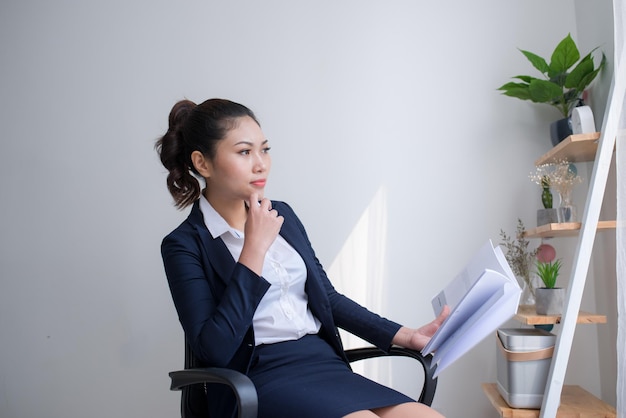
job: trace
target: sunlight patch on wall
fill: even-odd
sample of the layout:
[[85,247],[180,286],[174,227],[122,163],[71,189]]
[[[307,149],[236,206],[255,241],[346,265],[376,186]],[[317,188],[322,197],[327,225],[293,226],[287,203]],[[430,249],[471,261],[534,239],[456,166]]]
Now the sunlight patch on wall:
[[[365,210],[349,235],[346,241],[328,270],[328,275],[337,290],[374,312],[379,313],[383,310],[385,298],[386,261],[387,227],[387,196],[385,188],[381,187]],[[364,362],[358,362],[352,365],[354,370],[382,383],[389,380],[389,368],[382,369],[376,360]],[[370,344],[357,337],[340,330],[341,336],[346,349],[366,346]]]

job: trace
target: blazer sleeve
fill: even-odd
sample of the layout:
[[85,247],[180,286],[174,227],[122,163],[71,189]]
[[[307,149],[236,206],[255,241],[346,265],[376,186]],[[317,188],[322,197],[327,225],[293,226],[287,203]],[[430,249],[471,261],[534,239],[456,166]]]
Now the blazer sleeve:
[[[161,249],[165,270],[173,300],[186,337],[196,356],[208,366],[227,367],[243,343],[245,335],[251,332],[254,313],[260,301],[270,285],[267,281],[239,263],[234,263],[230,277],[219,278],[205,258],[205,252],[194,228],[187,225],[187,228],[179,228],[170,234],[163,240]],[[227,251],[224,255],[231,256]]]
[[333,320],[336,326],[356,335],[387,352],[391,348],[393,338],[401,327],[401,325],[372,312],[336,290],[329,279],[323,267],[315,254],[305,229],[295,213],[288,204],[281,202],[283,206],[281,214],[285,213],[291,221],[295,222],[305,242],[308,254],[304,257],[309,257],[315,271],[312,276],[312,280],[318,280],[329,302]]

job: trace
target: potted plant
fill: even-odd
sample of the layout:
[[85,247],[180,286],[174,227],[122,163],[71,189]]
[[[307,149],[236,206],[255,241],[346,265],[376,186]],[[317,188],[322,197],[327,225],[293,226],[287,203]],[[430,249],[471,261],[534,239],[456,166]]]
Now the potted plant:
[[560,259],[551,261],[537,261],[536,266],[537,270],[537,274],[541,279],[545,287],[540,287],[535,289],[536,299],[536,310],[537,314],[546,315],[561,315],[565,296],[564,288],[556,287],[556,282],[562,265]]
[[531,175],[531,179],[541,186],[542,191],[541,196],[541,200],[544,208],[537,210],[537,226],[553,223],[558,223],[558,210],[553,207],[553,195],[551,190],[550,177],[544,174],[545,175]]
[[[557,46],[553,52],[549,63],[543,58],[531,52],[524,50],[520,50],[533,66],[542,74],[544,78],[538,78],[526,75],[511,77],[520,81],[503,84],[499,89],[505,95],[523,100],[529,100],[536,103],[544,103],[555,107],[560,113],[563,118],[551,124],[552,141],[555,146],[563,139],[572,134],[570,116],[572,109],[577,106],[583,104],[582,99],[583,92],[592,82],[606,63],[606,57],[604,53],[598,66],[596,68],[592,55],[596,48],[580,59],[580,53],[569,33]],[[562,133],[559,129],[563,129]]]
[[500,229],[501,243],[505,249],[505,257],[513,272],[524,287],[520,301],[520,305],[531,305],[535,304],[535,285],[533,280],[535,276],[532,271],[533,263],[537,254],[537,249],[529,249],[529,241],[524,237],[525,231],[525,227],[521,219],[518,218],[516,233],[515,237],[509,236],[504,230]]

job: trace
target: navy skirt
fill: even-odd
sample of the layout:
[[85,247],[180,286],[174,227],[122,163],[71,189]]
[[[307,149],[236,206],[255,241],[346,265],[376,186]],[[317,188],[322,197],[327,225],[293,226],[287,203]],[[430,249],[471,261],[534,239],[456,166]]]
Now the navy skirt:
[[390,406],[415,401],[401,393],[372,381],[351,371],[348,366],[326,341],[317,335],[308,335],[298,340],[257,346],[249,374],[257,389],[259,405],[259,418],[321,418],[339,418],[356,411]]

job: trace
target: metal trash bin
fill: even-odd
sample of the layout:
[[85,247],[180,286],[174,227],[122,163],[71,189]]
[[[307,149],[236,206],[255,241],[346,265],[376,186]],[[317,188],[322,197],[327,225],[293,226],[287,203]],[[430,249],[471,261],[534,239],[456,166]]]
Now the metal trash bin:
[[508,329],[499,329],[496,336],[497,344],[497,387],[499,392],[508,405],[514,408],[539,409],[541,406],[548,376],[556,339],[555,335],[542,329],[528,328],[510,328]]

